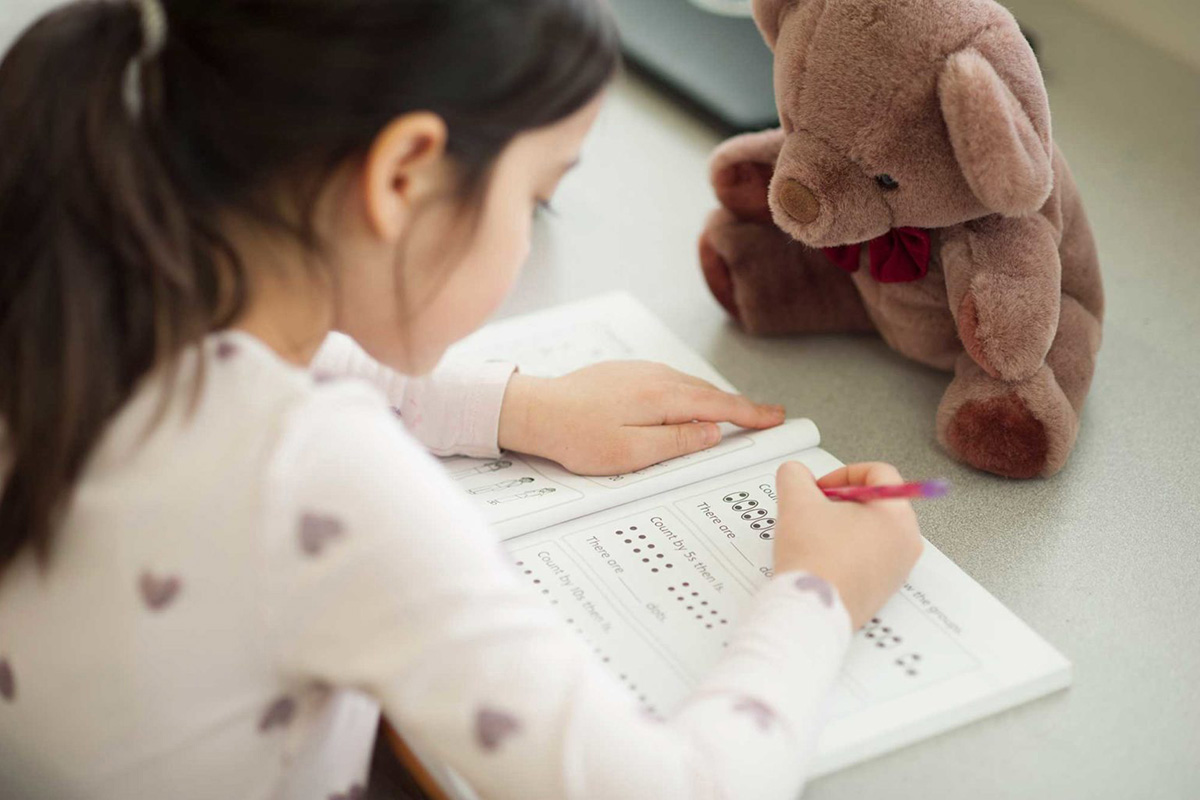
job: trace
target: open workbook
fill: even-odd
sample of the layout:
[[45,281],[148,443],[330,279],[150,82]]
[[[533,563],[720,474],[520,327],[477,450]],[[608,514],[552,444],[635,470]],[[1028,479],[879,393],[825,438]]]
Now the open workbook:
[[[771,576],[776,503],[774,476],[779,463],[799,459],[821,476],[841,463],[821,448],[818,428],[809,420],[795,420],[768,432],[737,432],[733,428],[718,447],[632,474],[602,478],[576,476],[548,461],[510,454],[491,460],[450,458],[444,464],[503,537],[520,573],[646,707],[667,715],[716,662],[754,591]],[[1069,685],[1070,663],[929,543],[902,590],[855,636],[832,702],[832,717],[819,746],[814,775],[824,774]],[[645,359],[663,362],[730,390],[728,382],[631,297],[618,293],[495,324],[452,350],[451,361],[500,359],[516,362],[527,374],[556,375],[606,359]]]

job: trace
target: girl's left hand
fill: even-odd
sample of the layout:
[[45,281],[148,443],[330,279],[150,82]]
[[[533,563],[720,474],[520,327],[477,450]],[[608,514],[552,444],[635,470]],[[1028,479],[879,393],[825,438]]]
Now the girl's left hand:
[[556,461],[574,473],[586,475],[614,475],[635,471],[666,460],[713,447],[721,441],[720,422],[729,422],[745,428],[764,429],[780,425],[787,415],[781,406],[761,405],[661,364],[645,362],[609,362],[590,366],[558,378],[538,378],[517,374],[510,380],[501,411],[499,442],[500,448],[543,457]]

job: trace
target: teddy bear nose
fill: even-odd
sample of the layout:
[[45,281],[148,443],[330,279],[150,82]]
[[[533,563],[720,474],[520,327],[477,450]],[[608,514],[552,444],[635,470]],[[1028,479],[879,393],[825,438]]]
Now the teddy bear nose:
[[820,208],[819,202],[813,193],[808,187],[797,181],[789,179],[785,181],[780,190],[779,201],[785,211],[799,223],[808,224],[816,220],[819,214]]

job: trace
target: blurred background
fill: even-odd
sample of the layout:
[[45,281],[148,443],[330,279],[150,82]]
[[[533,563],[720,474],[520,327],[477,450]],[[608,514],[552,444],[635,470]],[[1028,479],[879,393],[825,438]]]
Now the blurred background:
[[[751,0],[608,0],[617,14],[623,30],[628,57],[635,70],[693,112],[726,133],[764,128],[776,123],[770,85],[772,60],[749,18]],[[1044,0],[1044,5],[1075,5],[1200,72],[1200,0]],[[5,50],[13,38],[35,17],[62,0],[4,0],[0,8],[0,51]],[[1024,23],[1036,46],[1037,34]]]

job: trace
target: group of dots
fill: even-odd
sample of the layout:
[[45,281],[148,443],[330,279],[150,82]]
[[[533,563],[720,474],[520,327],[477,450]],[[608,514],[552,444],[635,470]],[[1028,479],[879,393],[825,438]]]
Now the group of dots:
[[653,565],[649,568],[652,573],[659,573],[661,569],[673,569],[673,563],[665,561],[666,557],[662,552],[654,552],[657,545],[644,541],[648,538],[642,533],[637,533],[638,529],[636,526],[629,526],[628,531],[618,530],[614,532],[617,537],[625,536],[624,543],[628,545],[634,545],[633,553],[640,556],[643,563]]
[[[883,624],[881,619],[877,617],[872,619],[863,629],[863,634],[866,639],[871,640],[877,649],[888,649],[896,647],[903,642],[903,638],[894,632],[891,627]],[[895,659],[893,663],[911,677],[919,676],[919,669],[922,656],[917,653],[911,653]]]
[[882,649],[892,648],[900,644],[904,640],[899,635],[895,634],[890,626],[883,625],[881,619],[877,617],[872,619],[863,629],[864,638],[871,640],[877,648]]
[[[569,626],[573,626],[576,633],[583,638],[588,645],[592,647],[593,653],[600,659],[602,663],[609,664],[611,659],[589,640],[581,627],[576,625],[574,618],[567,618],[566,621]],[[541,587],[540,590],[543,595],[550,595],[550,589],[541,586],[542,582],[539,578],[532,578],[533,571],[527,567],[524,561],[517,561],[515,566],[521,569],[524,575],[531,576],[531,580],[534,585]],[[634,694],[638,693],[637,686],[630,680],[626,674],[620,674],[619,678]],[[648,701],[644,694],[637,694],[638,698],[650,713],[656,713],[656,709],[647,705]],[[550,603],[558,606],[558,599],[550,598]]]
[[[683,582],[677,586],[669,586],[668,591],[675,595],[677,601],[693,603],[685,607],[688,612],[697,611],[695,619],[703,622],[706,618],[704,611],[708,611],[709,616],[719,616],[719,611],[705,608],[709,605],[708,600],[699,600],[699,592],[693,590],[689,582]],[[634,553],[639,555],[645,550],[648,555],[641,558],[644,563],[659,563],[648,556],[653,555],[655,559],[665,559],[663,553],[652,553],[656,548],[655,544],[646,542],[646,534],[637,533],[637,526],[629,526],[627,534],[623,529],[615,531],[616,536],[626,536],[631,537],[623,539],[625,544],[638,546],[633,548]],[[715,623],[723,625],[729,624],[726,618],[705,622],[706,628],[712,629]],[[671,562],[665,562],[663,568],[674,568]],[[651,572],[658,573],[660,569],[656,566],[651,568]]]
[[[677,586],[669,586],[668,591],[674,594],[677,601],[691,603],[684,608],[688,611],[699,611],[695,618],[699,621],[706,621],[706,616],[704,612],[708,612],[708,618],[719,617],[719,612],[714,609],[704,608],[709,605],[708,601],[699,599],[699,592],[694,590],[688,582],[683,582]],[[722,618],[717,619],[709,619],[704,626],[709,629],[714,628],[714,624],[727,625],[729,620]]]
[[750,523],[750,528],[758,533],[759,537],[765,540],[773,539],[773,531],[777,523],[776,519],[770,517],[766,508],[760,506],[757,500],[751,499],[749,493],[744,491],[739,491],[725,496],[722,501],[731,506],[731,510],[741,514],[741,519]]

